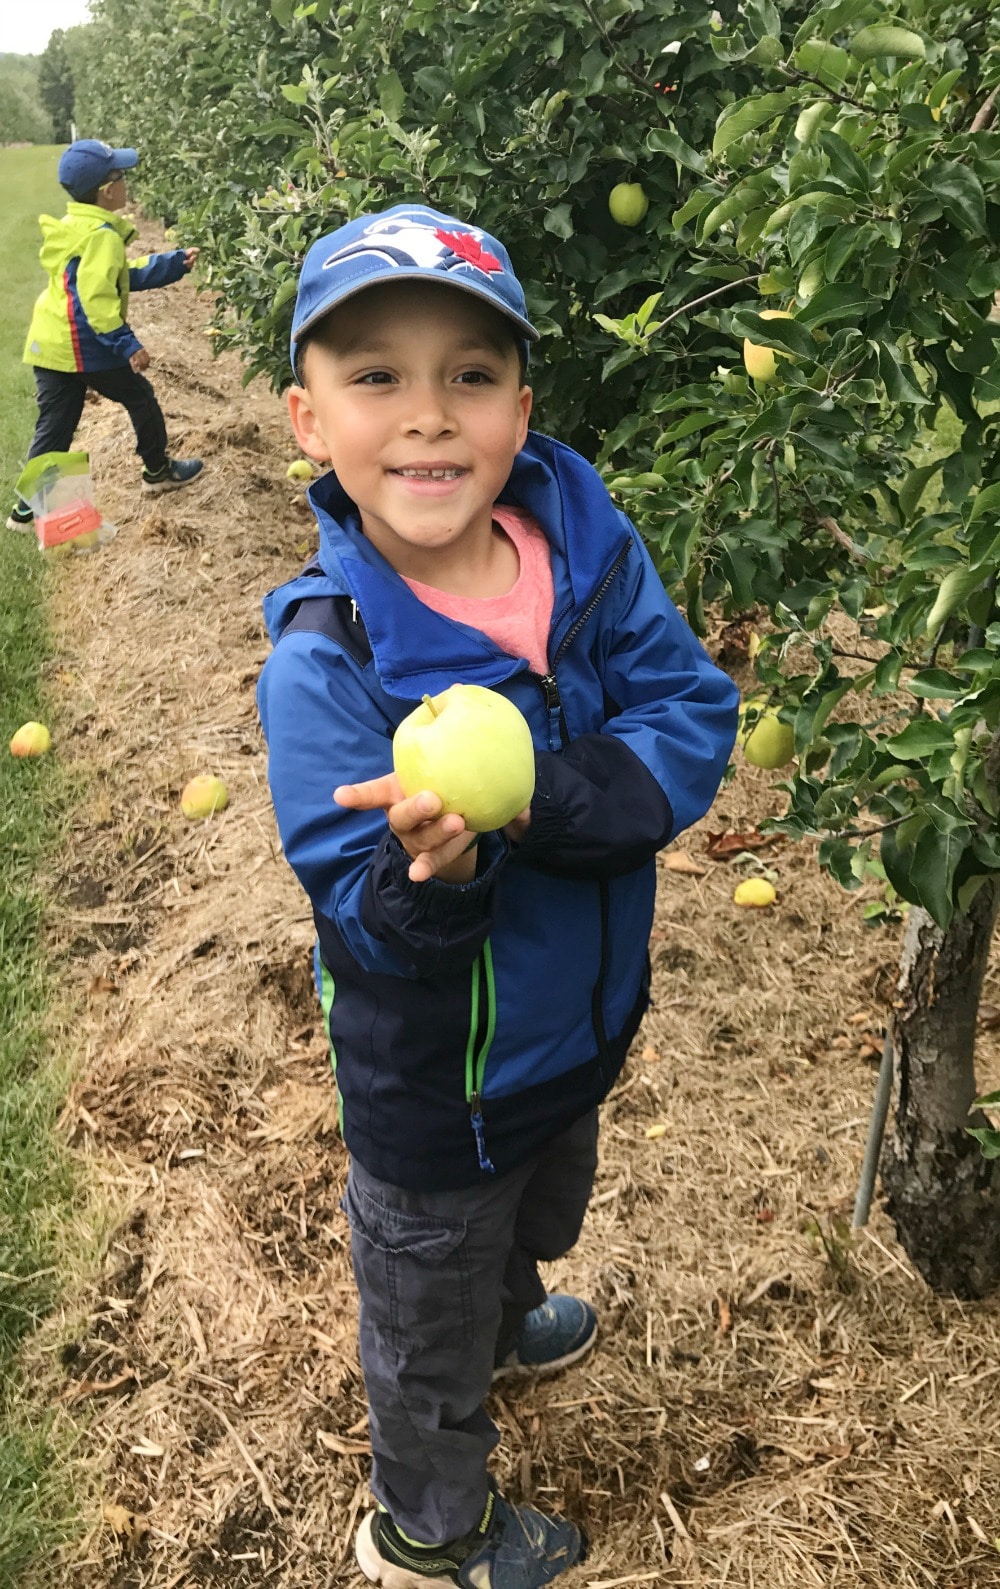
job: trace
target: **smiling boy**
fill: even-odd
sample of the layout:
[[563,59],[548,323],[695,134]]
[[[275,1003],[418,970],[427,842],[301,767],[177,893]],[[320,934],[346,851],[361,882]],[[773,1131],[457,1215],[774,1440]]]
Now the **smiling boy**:
[[[477,228],[415,205],[360,218],[314,244],[303,266],[293,322],[290,419],[303,452],[331,468],[309,493],[321,530],[317,563],[265,600],[274,647],[258,687],[274,804],[285,853],[310,897],[317,929],[317,977],[334,1059],[350,1168],[344,1204],[351,1228],[377,1507],[363,1522],[355,1547],[364,1574],[386,1588],[538,1589],[586,1555],[578,1525],[505,1499],[486,1470],[498,1434],[482,1404],[497,1373],[549,1373],[581,1360],[596,1342],[597,1315],[582,1298],[547,1293],[537,1268],[571,1249],[579,1234],[596,1169],[597,1107],[615,1081],[646,1005],[656,852],[709,808],[734,739],[738,692],[708,658],[668,600],[643,545],[588,463],[560,443],[529,432],[528,344],[537,338],[505,249]],[[502,832],[476,836],[429,791],[405,799],[391,768],[391,734],[419,699],[455,682],[478,683],[507,695],[527,718],[536,748],[536,789],[529,808]]]

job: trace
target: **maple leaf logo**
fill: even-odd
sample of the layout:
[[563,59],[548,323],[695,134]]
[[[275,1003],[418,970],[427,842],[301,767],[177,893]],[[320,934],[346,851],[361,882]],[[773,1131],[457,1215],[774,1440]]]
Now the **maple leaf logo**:
[[503,266],[497,258],[485,250],[472,234],[467,232],[451,233],[436,228],[435,233],[437,239],[466,262],[486,272],[502,272]]

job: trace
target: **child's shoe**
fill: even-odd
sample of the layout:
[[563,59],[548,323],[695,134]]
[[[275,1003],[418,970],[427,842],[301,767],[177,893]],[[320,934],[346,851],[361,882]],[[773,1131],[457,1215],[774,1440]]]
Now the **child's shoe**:
[[530,1507],[511,1505],[493,1487],[480,1525],[469,1534],[439,1546],[418,1545],[406,1538],[383,1509],[368,1514],[360,1528],[355,1542],[356,1557],[365,1577],[385,1589],[540,1589],[564,1571],[587,1557],[587,1538],[575,1525],[561,1518],[548,1517]]
[[178,489],[191,483],[199,475],[203,468],[203,462],[199,458],[185,460],[170,460],[160,471],[152,472],[144,468],[142,472],[142,491],[146,494],[160,494]]
[[10,530],[21,533],[34,533],[34,515],[31,509],[17,503],[6,520],[6,527]]
[[495,1366],[492,1377],[496,1380],[512,1373],[528,1371],[544,1376],[578,1361],[590,1351],[596,1341],[598,1329],[595,1311],[583,1300],[569,1295],[553,1294],[541,1305],[526,1315],[520,1336],[514,1348],[503,1361]]

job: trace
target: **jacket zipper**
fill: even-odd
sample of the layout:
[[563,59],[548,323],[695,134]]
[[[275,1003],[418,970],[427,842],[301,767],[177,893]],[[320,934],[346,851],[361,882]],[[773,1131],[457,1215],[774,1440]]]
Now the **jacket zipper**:
[[[548,716],[550,748],[555,750],[570,743],[555,672],[555,667],[569,646],[587,622],[607,592],[625,561],[632,544],[629,537],[590,601],[566,633],[555,655],[550,674],[536,676],[543,695]],[[592,995],[592,1025],[600,1061],[604,1067],[609,1056],[603,1010],[603,1000],[608,960],[609,890],[607,882],[600,882],[601,942],[599,968]]]
[[[495,988],[491,946],[488,939],[472,967],[472,980],[469,1034],[466,1053],[466,1096],[470,1109],[470,1122],[475,1139],[479,1166],[484,1172],[496,1173],[486,1148],[481,1096],[487,1060],[495,1032],[496,1016]],[[484,981],[486,994],[485,1033],[477,1049],[476,1045],[480,1027],[481,988]]]
[[554,657],[550,673],[534,675],[542,692],[549,721],[549,746],[553,751],[570,743],[562,707],[561,698],[555,671],[557,665],[570,645],[591,617],[610,587],[628,556],[632,543],[630,537],[625,542],[612,565],[587,605],[574,622],[563,638]]

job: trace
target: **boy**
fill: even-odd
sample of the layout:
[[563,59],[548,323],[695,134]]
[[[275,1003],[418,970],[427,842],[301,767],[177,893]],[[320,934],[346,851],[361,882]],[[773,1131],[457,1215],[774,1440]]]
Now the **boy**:
[[[34,369],[39,414],[28,457],[71,450],[88,387],[127,408],[143,462],[142,491],[155,495],[189,485],[204,467],[199,459],[170,460],[164,418],[150,383],[143,374],[151,359],[126,322],[129,292],[172,284],[193,269],[199,250],[193,247],[126,261],[126,246],[137,235],[130,221],[114,216],[127,202],[124,172],[137,166],[138,153],[132,148],[115,149],[100,140],[85,139],[72,143],[59,159],[58,180],[69,195],[66,215],[58,220],[45,214],[39,218],[44,240],[39,259],[50,280],[36,302],[23,357]],[[31,508],[19,498],[6,522],[10,530],[29,532],[34,528]]]
[[[673,609],[635,530],[615,508],[595,469],[563,445],[528,431],[527,343],[537,337],[505,249],[483,231],[421,207],[405,206],[354,221],[312,245],[303,266],[293,319],[290,420],[302,451],[331,468],[310,490],[322,540],[317,563],[264,602],[274,646],[258,686],[272,793],[285,853],[311,899],[318,932],[317,969],[351,1162],[344,1207],[350,1222],[378,1509],[363,1520],[355,1548],[363,1572],[386,1589],[536,1589],[585,1557],[586,1540],[574,1523],[505,1501],[486,1474],[497,1433],[481,1404],[496,1373],[550,1372],[579,1359],[594,1345],[597,1318],[584,1300],[547,1294],[536,1267],[565,1253],[578,1238],[596,1166],[597,1106],[614,1082],[646,1005],[656,852],[709,807],[734,739],[738,696]],[[536,788],[530,807],[502,832],[474,835],[428,791],[406,799],[391,768],[391,734],[419,700],[458,681],[493,687],[518,704],[536,744]]]

